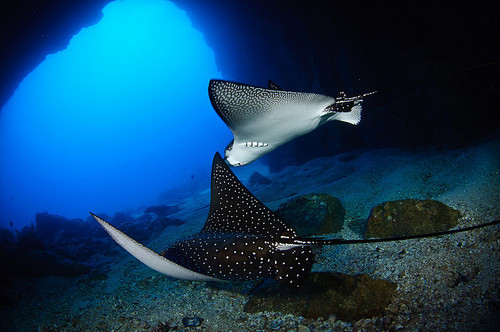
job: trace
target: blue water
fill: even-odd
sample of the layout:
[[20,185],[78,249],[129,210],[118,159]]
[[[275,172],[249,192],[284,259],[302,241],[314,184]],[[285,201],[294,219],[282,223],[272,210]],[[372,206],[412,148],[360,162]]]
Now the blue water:
[[207,93],[209,78],[222,78],[216,67],[213,51],[207,46],[201,33],[193,28],[188,17],[171,3],[161,0],[122,0],[110,4],[103,9],[103,17],[99,24],[83,29],[73,37],[66,50],[50,55],[31,73],[24,79],[12,97],[0,112],[0,226],[7,226],[10,220],[18,230],[34,219],[36,213],[45,211],[71,218],[87,218],[87,210],[111,214],[117,211],[157,203],[162,192],[209,185],[211,160],[215,151],[223,149],[231,137],[230,132],[211,107]]

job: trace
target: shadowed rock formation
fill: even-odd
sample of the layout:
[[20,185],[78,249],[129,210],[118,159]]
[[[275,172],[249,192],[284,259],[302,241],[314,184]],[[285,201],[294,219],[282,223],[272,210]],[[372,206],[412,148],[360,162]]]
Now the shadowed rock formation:
[[301,287],[297,289],[292,289],[276,282],[265,283],[258,288],[245,306],[244,311],[252,313],[270,311],[285,313],[290,313],[296,316],[315,319],[319,317],[326,318],[333,314],[343,321],[356,321],[363,318],[369,318],[382,315],[396,288],[396,284],[381,280],[376,280],[366,275],[358,275],[354,276],[338,273],[328,272],[312,273]]
[[408,199],[405,200],[385,202],[376,206],[371,210],[367,225],[365,237],[372,237],[379,238],[405,236],[445,231],[457,225],[460,214],[458,210],[453,209],[438,201],[432,200],[426,200]]
[[296,230],[299,236],[316,235],[334,233],[340,231],[343,226],[345,215],[345,209],[337,198],[327,194],[309,194],[294,198],[280,206],[276,213],[282,217],[285,222]]

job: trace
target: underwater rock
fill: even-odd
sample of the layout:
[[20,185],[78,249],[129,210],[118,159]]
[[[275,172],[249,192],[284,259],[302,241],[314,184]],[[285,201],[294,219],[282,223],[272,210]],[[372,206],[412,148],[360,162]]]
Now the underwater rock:
[[340,231],[344,223],[345,209],[337,198],[327,194],[309,194],[297,197],[281,205],[276,212],[289,225],[295,228],[299,236],[324,234],[333,233]]
[[117,225],[120,225],[124,223],[129,222],[132,218],[129,214],[122,212],[117,212],[113,215],[112,219],[113,223]]
[[177,226],[181,225],[185,223],[185,221],[180,219],[174,218],[162,217],[153,221],[148,228],[151,232],[158,233],[164,230],[166,227],[171,226]]
[[45,250],[47,246],[36,230],[32,227],[25,226],[20,232],[17,232],[17,242],[16,246],[17,252],[25,253],[26,252],[41,250]]
[[203,321],[203,319],[198,317],[186,317],[182,319],[182,324],[183,322],[184,327],[196,327],[201,325]]
[[121,226],[123,231],[124,232],[138,241],[145,241],[149,239],[152,235],[150,231],[149,232],[150,223],[146,224],[142,223],[131,222],[124,224]]
[[77,276],[88,273],[93,269],[87,265],[69,260],[55,253],[47,251],[31,251],[33,252],[17,253],[2,262],[2,274],[11,275],[36,277],[37,276],[55,275],[64,276]]
[[145,211],[145,213],[153,213],[157,214],[158,217],[164,217],[177,212],[181,209],[177,206],[173,206],[161,205],[159,206],[154,206],[148,207]]
[[65,237],[64,240],[59,241],[56,246],[51,246],[51,250],[71,260],[80,261],[85,261],[97,254],[106,255],[110,254],[110,252],[114,247],[109,239],[94,238],[90,236],[83,235],[79,237]]
[[376,280],[364,274],[354,276],[331,272],[312,273],[300,288],[291,288],[276,282],[265,282],[257,289],[245,306],[245,312],[252,313],[267,311],[286,313],[313,319],[335,315],[339,319],[345,321],[356,321],[363,318],[369,318],[382,315],[396,288],[396,284],[383,280]]
[[160,322],[158,324],[154,326],[151,330],[151,332],[168,332],[170,329],[170,327],[168,323]]
[[7,255],[12,253],[15,252],[16,239],[13,232],[8,229],[4,228],[0,228],[0,257],[4,256],[3,255],[3,254]]
[[87,274],[85,278],[79,281],[80,282],[88,282],[99,281],[103,281],[108,279],[108,273],[100,269],[93,269]]
[[134,218],[131,217],[126,221],[129,222],[132,220],[137,223],[149,223],[153,221],[153,215],[148,213],[146,213]]
[[122,228],[125,233],[139,241],[147,241],[155,235],[162,231],[168,226],[177,226],[181,225],[185,223],[185,221],[177,218],[160,217],[156,219],[152,220],[146,218],[140,217],[136,219],[130,219],[129,222],[122,224]]
[[[33,225],[24,227],[21,231],[17,231],[17,240],[9,230],[0,230],[0,257],[2,261],[1,273],[10,276],[43,276],[47,275],[76,276],[88,273],[92,266],[98,266],[106,263],[106,261],[101,262],[91,258],[98,254],[105,254],[109,252],[112,243],[108,238],[102,239],[93,236],[96,228],[80,219],[69,220],[63,217],[40,212],[37,216],[37,230]],[[79,230],[78,234],[75,230]]]
[[461,270],[453,271],[452,274],[452,278],[448,279],[446,283],[448,287],[452,288],[456,287],[462,283],[467,283],[477,276],[480,271],[480,267],[473,267],[465,270]]
[[283,324],[283,320],[279,318],[276,319],[270,322],[269,327],[270,329],[275,330],[279,330]]
[[96,331],[107,331],[111,330],[111,329],[110,325],[106,322],[105,321],[101,321],[97,323],[95,327],[96,329]]
[[43,238],[50,240],[54,240],[59,232],[62,230],[66,230],[68,234],[75,235],[80,235],[83,233],[88,233],[89,228],[89,224],[85,223],[82,219],[71,219],[71,220],[61,216],[50,214],[46,212],[42,213],[37,213],[35,217],[35,228],[38,235]]
[[251,176],[249,180],[250,185],[259,185],[257,184],[266,185],[271,184],[272,181],[268,178],[264,176],[258,172],[254,172]]
[[459,211],[449,207],[441,202],[433,200],[406,199],[402,200],[385,202],[372,208],[367,224],[367,229],[365,233],[365,237],[391,237],[413,235],[445,231],[457,225],[460,215]]
[[[120,330],[125,331],[149,331],[151,327],[147,322],[143,320],[138,317],[134,317],[123,315],[122,315],[117,318],[117,321],[120,327]],[[115,329],[109,328],[104,331],[112,331]]]

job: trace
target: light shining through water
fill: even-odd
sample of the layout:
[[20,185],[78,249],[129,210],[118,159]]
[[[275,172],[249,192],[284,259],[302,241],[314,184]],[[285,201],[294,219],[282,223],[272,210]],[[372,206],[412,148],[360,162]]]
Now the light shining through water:
[[201,33],[193,28],[186,14],[167,1],[155,0],[124,0],[111,3],[103,9],[104,18],[97,24],[84,29],[74,36],[66,50],[49,56],[31,73],[26,77],[0,114],[0,195],[1,225],[5,227],[11,219],[18,229],[32,221],[37,212],[47,212],[72,218],[77,217],[86,218],[88,210],[112,214],[123,209],[156,204],[160,193],[173,188],[194,186],[201,181],[208,187],[212,157],[216,150],[222,150],[231,138],[230,133],[210,105],[207,90],[209,78],[222,78],[216,67],[213,51],[207,46]]

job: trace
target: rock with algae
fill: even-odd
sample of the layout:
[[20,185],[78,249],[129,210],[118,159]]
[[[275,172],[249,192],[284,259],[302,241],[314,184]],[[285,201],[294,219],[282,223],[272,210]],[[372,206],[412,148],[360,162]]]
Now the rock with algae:
[[309,194],[297,197],[281,205],[276,212],[289,225],[295,228],[299,236],[325,234],[334,233],[340,231],[344,223],[345,209],[337,198],[327,194]]
[[391,237],[413,235],[444,231],[449,229],[457,225],[460,215],[459,211],[452,208],[438,201],[431,200],[406,199],[408,200],[389,201],[378,205],[372,208],[368,219],[365,237]]
[[244,311],[252,313],[271,311],[314,319],[321,317],[328,317],[333,314],[343,321],[356,321],[363,318],[369,318],[382,315],[396,288],[396,284],[383,280],[377,280],[363,274],[353,276],[345,274],[330,272],[319,272],[311,274],[302,286],[298,288],[291,288],[277,282],[263,283],[255,292],[245,306]]

